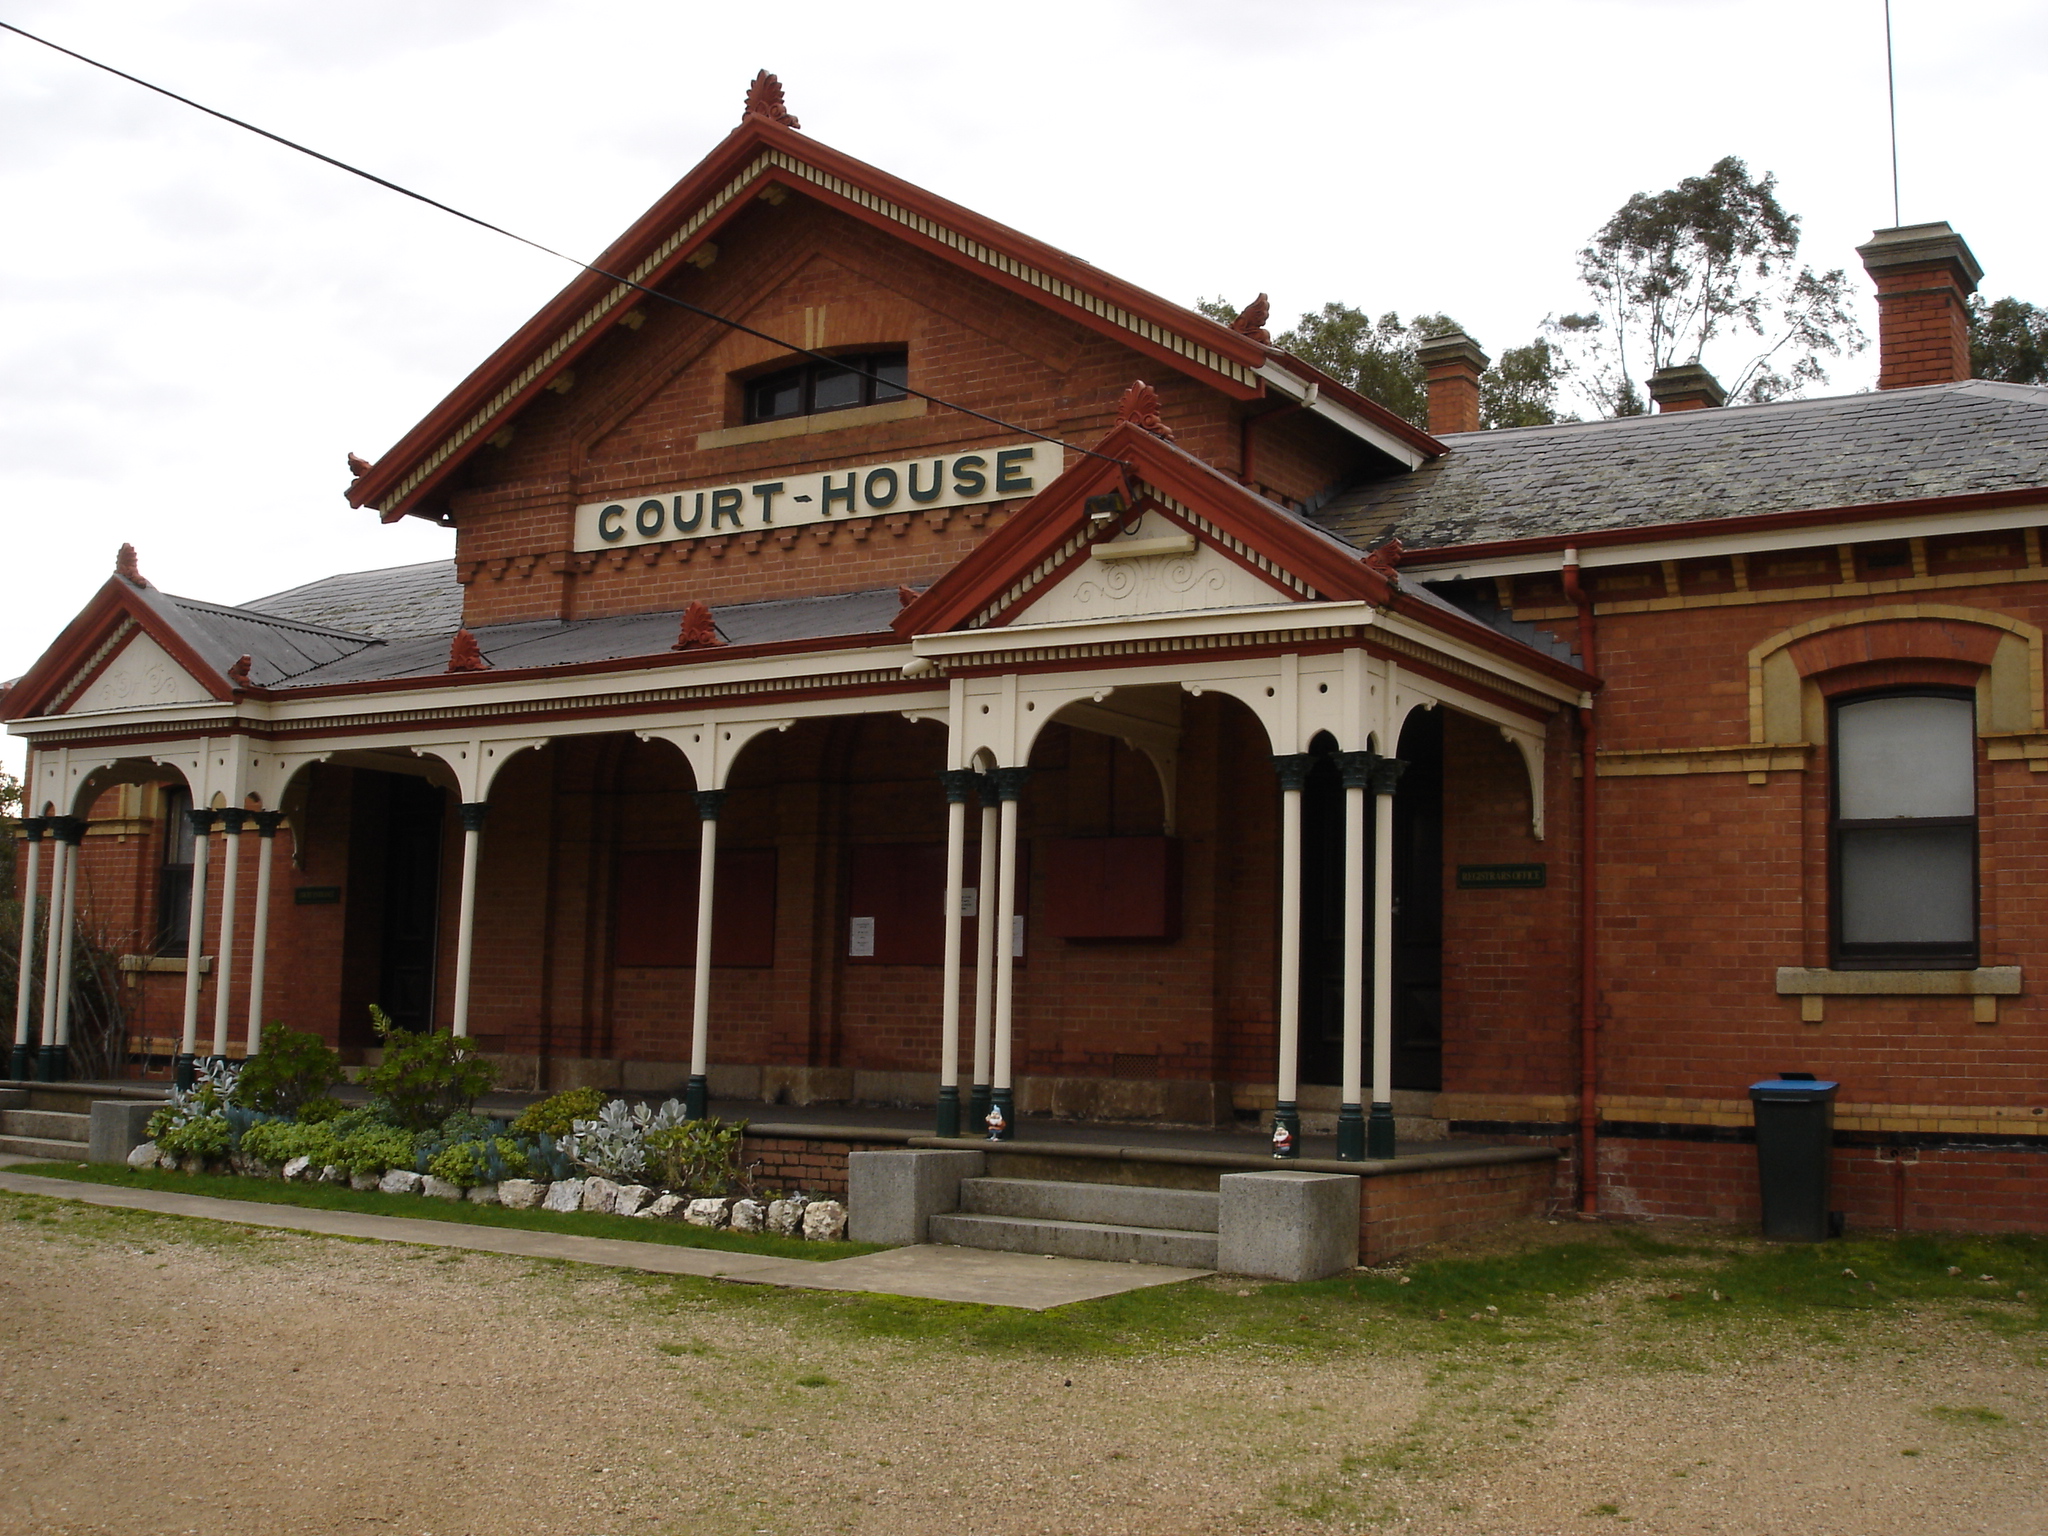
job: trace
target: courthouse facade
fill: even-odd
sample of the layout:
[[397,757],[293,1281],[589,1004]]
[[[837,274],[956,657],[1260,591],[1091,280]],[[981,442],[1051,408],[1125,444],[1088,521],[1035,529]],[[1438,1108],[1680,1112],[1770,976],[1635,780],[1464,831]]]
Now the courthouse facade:
[[1841,1081],[1836,1175],[1852,1221],[2048,1229],[2048,1015],[2035,998],[2042,898],[2048,390],[1970,380],[1964,305],[1979,269],[1945,224],[1881,231],[1861,250],[1883,310],[1878,392],[1728,409],[1698,368],[1659,375],[1655,416],[1481,433],[1483,351],[1459,335],[1429,342],[1427,433],[1270,344],[1259,305],[1227,328],[806,137],[764,76],[738,129],[389,452],[352,465],[351,504],[452,529],[453,561],[326,578],[235,608],[162,593],[132,553],[0,705],[30,751],[23,858],[32,903],[12,1069],[61,1074],[70,1042],[61,950],[77,921],[121,950],[131,1045],[159,1059],[242,1053],[276,1021],[370,1051],[369,1007],[473,1036],[518,1087],[583,1083],[768,1103],[919,1103],[972,1134],[1035,1117],[1279,1128],[1302,1151],[1376,1158],[1413,1139],[1472,1137],[1557,1144],[1560,1202],[1624,1213],[1741,1217],[1753,1204],[1747,1083],[1790,1070]]

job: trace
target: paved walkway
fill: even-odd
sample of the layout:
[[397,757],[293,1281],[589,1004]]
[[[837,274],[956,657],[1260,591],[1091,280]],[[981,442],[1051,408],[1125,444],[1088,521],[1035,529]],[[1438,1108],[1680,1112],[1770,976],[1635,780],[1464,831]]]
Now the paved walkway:
[[1206,1271],[1003,1253],[935,1245],[900,1248],[848,1259],[818,1262],[655,1243],[453,1223],[424,1218],[362,1214],[85,1183],[0,1171],[0,1190],[170,1215],[300,1232],[495,1253],[642,1271],[820,1290],[860,1292],[1040,1310],[1199,1277]]

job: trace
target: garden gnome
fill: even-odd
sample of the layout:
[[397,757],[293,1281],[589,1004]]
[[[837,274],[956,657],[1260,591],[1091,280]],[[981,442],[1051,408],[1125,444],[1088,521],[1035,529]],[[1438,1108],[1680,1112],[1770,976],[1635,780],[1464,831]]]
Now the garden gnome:
[[985,1121],[988,1131],[988,1139],[993,1141],[1002,1139],[1002,1133],[1006,1125],[1006,1121],[1000,1105],[993,1105],[986,1116]]

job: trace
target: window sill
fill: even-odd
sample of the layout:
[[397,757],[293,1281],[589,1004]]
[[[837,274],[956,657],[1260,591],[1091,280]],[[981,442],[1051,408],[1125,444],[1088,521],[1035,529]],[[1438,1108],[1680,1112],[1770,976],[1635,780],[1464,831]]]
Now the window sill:
[[697,451],[757,443],[920,417],[927,413],[928,402],[920,396],[906,399],[703,432],[696,437]]
[[1825,996],[1893,997],[1898,996],[1966,996],[1974,999],[1974,1018],[1981,1024],[1997,1023],[1997,996],[2018,996],[2022,989],[2022,967],[2004,966],[1941,970],[1834,970],[1783,966],[1776,972],[1776,990],[1780,995],[1801,997],[1803,1022],[1823,1023]]
[[[121,972],[164,973],[184,974],[188,968],[186,958],[181,956],[151,956],[130,954],[120,956],[118,962]],[[202,956],[200,960],[200,975],[210,974],[213,967],[213,956]]]

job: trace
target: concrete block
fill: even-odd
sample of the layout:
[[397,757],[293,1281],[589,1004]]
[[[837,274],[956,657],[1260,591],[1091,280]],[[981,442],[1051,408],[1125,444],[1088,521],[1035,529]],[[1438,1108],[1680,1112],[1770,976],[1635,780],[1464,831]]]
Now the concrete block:
[[146,1127],[151,1115],[163,1105],[154,1101],[98,1100],[90,1104],[89,1161],[96,1164],[125,1164],[131,1151],[148,1139]]
[[1322,1279],[1355,1267],[1358,1262],[1360,1179],[1355,1175],[1276,1171],[1222,1175],[1220,1181],[1218,1268],[1225,1272],[1285,1281]]
[[849,1236],[852,1241],[907,1246],[927,1242],[929,1217],[958,1210],[961,1181],[983,1175],[986,1157],[977,1151],[907,1150],[850,1153],[849,1160]]

